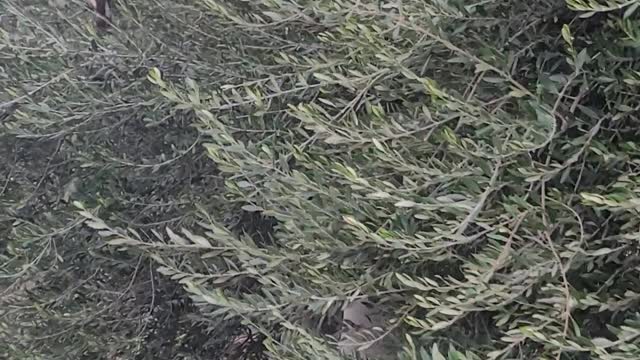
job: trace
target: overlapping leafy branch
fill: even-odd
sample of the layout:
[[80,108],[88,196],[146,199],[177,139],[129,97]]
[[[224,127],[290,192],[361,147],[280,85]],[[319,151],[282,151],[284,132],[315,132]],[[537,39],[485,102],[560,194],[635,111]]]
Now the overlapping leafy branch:
[[[636,2],[480,2],[466,5],[455,1],[271,1],[245,2],[205,0],[199,10],[221,31],[215,35],[221,69],[212,80],[197,74],[176,79],[169,68],[152,68],[148,76],[165,105],[194,116],[204,151],[225,177],[225,191],[202,201],[198,222],[145,233],[104,218],[104,208],[78,204],[87,223],[115,249],[141,252],[153,260],[161,273],[182,285],[197,305],[202,319],[221,324],[239,322],[252,331],[248,343],[260,342],[261,352],[237,351],[277,359],[340,359],[347,348],[370,358],[437,359],[631,359],[640,356],[639,284],[638,207],[637,89],[639,78]],[[372,313],[365,328],[347,320],[355,305],[366,303]],[[240,225],[227,217],[240,213]]]
[[[323,328],[343,305],[364,297],[387,314],[384,334],[362,344],[362,349],[404,333],[405,356],[416,359],[418,348],[442,341],[469,350],[467,355],[450,354],[450,358],[578,358],[583,354],[602,359],[637,358],[640,349],[632,343],[640,334],[636,280],[638,257],[635,212],[636,145],[633,139],[637,97],[633,92],[636,64],[625,21],[634,21],[634,4],[569,3],[573,10],[605,11],[633,6],[619,23],[617,14],[580,20],[561,3],[526,5],[485,4],[464,6],[443,2],[269,2],[239,5],[206,1],[218,21],[227,21],[232,32],[287,38],[291,32],[301,46],[260,54],[264,67],[286,65],[291,73],[265,76],[260,80],[204,89],[167,82],[155,71],[149,77],[176,106],[193,109],[201,120],[200,130],[207,138],[206,151],[227,176],[225,198],[246,210],[277,220],[270,242],[256,242],[246,235],[233,235],[211,219],[204,220],[208,244],[218,250],[203,257],[205,276],[160,256],[165,272],[180,278],[201,303],[216,306],[212,313],[237,316],[268,335],[268,350],[282,358],[336,358],[330,330]],[[389,344],[384,355],[398,350]]]

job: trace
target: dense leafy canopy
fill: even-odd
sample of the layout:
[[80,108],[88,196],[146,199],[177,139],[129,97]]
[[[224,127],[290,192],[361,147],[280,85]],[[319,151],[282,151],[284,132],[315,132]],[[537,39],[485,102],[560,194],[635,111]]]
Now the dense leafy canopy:
[[117,2],[110,33],[94,33],[89,14],[72,19],[80,7],[59,1],[47,8],[33,1],[9,1],[3,5],[0,80],[0,130],[4,186],[0,188],[1,220],[0,277],[0,354],[9,358],[208,358],[339,359],[353,356],[392,359],[640,359],[640,295],[638,93],[640,77],[637,1],[487,1],[233,0]]

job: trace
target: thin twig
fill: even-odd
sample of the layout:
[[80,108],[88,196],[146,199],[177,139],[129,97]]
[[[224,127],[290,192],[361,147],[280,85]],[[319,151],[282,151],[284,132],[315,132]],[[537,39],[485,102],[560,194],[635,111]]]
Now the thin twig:
[[484,277],[484,281],[488,283],[491,279],[496,271],[501,268],[508,257],[511,249],[511,245],[514,238],[520,226],[528,213],[528,211],[526,211],[521,214],[517,218],[514,226],[502,250],[491,269]]
[[34,89],[30,91],[26,94],[4,103],[0,104],[0,109],[7,108],[12,106],[23,100],[32,96],[39,91],[43,89],[53,83],[56,82],[65,77],[73,70],[68,70],[51,79]]
[[455,234],[457,238],[458,237],[463,235],[467,228],[475,219],[482,209],[489,195],[495,190],[495,186],[502,166],[501,160],[498,160],[497,164],[496,164],[491,178],[487,187],[483,193],[482,193],[478,202],[476,205],[464,220],[459,226]]

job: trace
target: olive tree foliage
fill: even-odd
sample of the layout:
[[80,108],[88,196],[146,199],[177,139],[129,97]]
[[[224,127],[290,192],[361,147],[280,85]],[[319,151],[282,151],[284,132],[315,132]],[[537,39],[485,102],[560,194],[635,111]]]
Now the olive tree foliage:
[[[347,357],[418,359],[631,359],[640,357],[638,187],[637,109],[640,78],[637,1],[462,2],[458,1],[263,0],[259,1],[204,0],[196,5],[208,25],[191,38],[212,53],[190,61],[209,64],[210,76],[202,73],[173,76],[171,67],[150,67],[147,80],[158,96],[154,101],[191,115],[205,153],[224,178],[224,189],[198,200],[198,221],[146,233],[118,223],[99,204],[75,203],[81,217],[112,248],[150,258],[159,273],[183,286],[198,309],[198,316],[209,324],[239,323],[251,333],[233,341],[237,357],[264,356],[275,359],[339,359]],[[368,326],[349,323],[354,304],[365,303]],[[246,343],[260,343],[259,355],[246,347]]]
[[92,11],[81,1],[0,0],[0,359],[197,359],[206,354],[218,352],[227,330],[209,331],[179,284],[156,273],[154,263],[137,251],[120,253],[106,245],[97,233],[84,225],[75,203],[95,209],[113,226],[130,228],[143,234],[169,227],[195,226],[196,203],[218,189],[220,182],[214,167],[199,151],[200,137],[192,125],[193,117],[158,99],[157,89],[145,79],[149,66],[171,71],[172,77],[203,77],[215,71],[215,65],[207,66],[198,57],[215,63],[213,52],[188,39],[195,26],[202,26],[200,10],[184,2],[169,1],[113,2],[116,8],[115,22],[109,33],[96,33]]
[[408,359],[587,359],[628,359],[640,356],[639,286],[637,109],[638,63],[637,2],[482,2],[471,4],[453,1],[284,1],[240,2],[206,0],[202,10],[227,29],[224,35],[249,59],[260,59],[250,82],[239,78],[222,85],[209,86],[201,80],[173,81],[153,68],[148,78],[175,107],[194,110],[207,153],[227,179],[220,200],[272,220],[275,225],[264,237],[230,231],[215,215],[202,213],[201,226],[150,241],[98,224],[112,245],[147,249],[164,274],[180,281],[207,317],[238,319],[265,335],[264,345],[272,359],[338,359],[344,325],[336,325],[348,303],[364,299],[385,318],[379,332],[358,343],[359,352],[395,338],[372,357],[397,356]]

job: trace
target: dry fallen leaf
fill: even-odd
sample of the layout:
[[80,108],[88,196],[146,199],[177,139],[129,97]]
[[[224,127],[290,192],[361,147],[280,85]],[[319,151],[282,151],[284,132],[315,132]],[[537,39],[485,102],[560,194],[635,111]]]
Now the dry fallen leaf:
[[338,347],[341,352],[345,354],[353,354],[357,353],[361,356],[367,359],[393,359],[398,349],[393,336],[385,332],[386,322],[386,317],[383,311],[374,304],[365,301],[359,300],[346,305],[343,310],[343,319],[344,325],[339,338],[340,339]]

